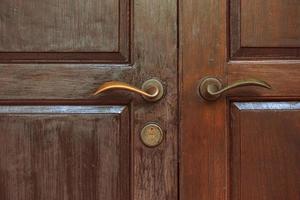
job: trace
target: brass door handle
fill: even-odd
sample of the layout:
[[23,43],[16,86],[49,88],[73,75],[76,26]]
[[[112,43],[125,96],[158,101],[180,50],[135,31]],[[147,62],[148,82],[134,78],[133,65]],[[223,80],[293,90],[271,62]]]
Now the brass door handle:
[[103,83],[94,93],[93,95],[98,95],[106,91],[111,90],[123,90],[132,92],[140,95],[146,100],[150,102],[155,102],[161,99],[162,98],[164,93],[163,86],[160,81],[159,81],[155,79],[152,79],[145,81],[142,86],[142,90],[134,86],[132,86],[124,82],[116,81],[112,81]]
[[201,81],[199,86],[198,89],[200,96],[206,100],[211,101],[217,100],[223,93],[229,90],[240,87],[249,86],[256,86],[271,89],[270,85],[264,81],[256,79],[247,79],[238,81],[232,84],[225,87],[223,87],[221,81],[214,77],[206,77]]

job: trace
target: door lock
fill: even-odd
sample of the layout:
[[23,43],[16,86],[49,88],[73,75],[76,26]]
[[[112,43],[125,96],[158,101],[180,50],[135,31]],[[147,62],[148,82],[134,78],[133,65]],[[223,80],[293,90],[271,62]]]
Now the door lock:
[[143,128],[140,134],[140,138],[143,144],[148,147],[155,147],[161,144],[163,140],[164,136],[164,134],[160,126],[154,123],[150,123],[143,127]]

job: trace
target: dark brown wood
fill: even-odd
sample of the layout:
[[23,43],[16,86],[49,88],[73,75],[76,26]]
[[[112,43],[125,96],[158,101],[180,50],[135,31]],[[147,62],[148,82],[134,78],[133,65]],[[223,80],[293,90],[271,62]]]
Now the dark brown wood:
[[[0,47],[0,51],[9,52],[47,52],[51,51],[62,52],[81,52],[90,51],[88,52],[108,51],[112,52],[118,50],[118,42],[119,4],[119,0],[105,1],[107,0],[100,1],[90,0],[83,2],[79,0],[74,1],[66,0],[51,1],[47,0],[42,2],[37,0],[24,1],[10,0],[2,0],[0,8],[1,14],[1,18],[7,18],[1,20],[1,29],[0,34],[1,40]],[[94,41],[97,36],[97,42]]]
[[200,79],[208,75],[212,75],[222,77],[225,71],[224,64],[226,61],[226,1],[212,0],[193,0],[189,1],[181,1],[180,6],[181,13],[180,16],[180,43],[181,47],[180,72],[180,119],[180,138],[181,144],[180,159],[180,198],[183,200],[204,199],[217,200],[226,200],[227,181],[226,176],[227,171],[226,144],[225,124],[226,116],[226,102],[223,98],[213,103],[208,103],[200,99],[197,93],[197,87]]
[[258,0],[251,1],[245,0],[233,0],[229,1],[230,37],[230,51],[231,59],[239,60],[242,59],[246,60],[253,59],[251,60],[260,59],[299,59],[300,55],[300,42],[299,38],[300,30],[299,17],[300,19],[300,6],[298,2],[294,0],[285,1],[281,0],[268,1]]
[[249,60],[266,59],[270,60],[275,58],[276,59],[286,59],[284,60],[293,59],[299,59],[300,57],[300,48],[296,47],[295,48],[291,47],[282,47],[284,48],[279,47],[275,48],[271,47],[258,47],[260,48],[254,47],[241,47],[234,51],[232,55],[231,60]]
[[299,121],[300,117],[300,102],[244,102],[242,103],[232,103],[230,122],[231,120],[230,145],[230,165],[231,199],[236,200],[240,199],[245,200],[255,199],[260,200],[270,199],[275,200],[288,199],[300,199],[300,153],[300,139],[299,135],[300,125]]
[[231,96],[244,96],[248,97],[252,96],[261,97],[275,97],[280,98],[284,97],[295,98],[299,97],[300,92],[300,88],[299,79],[300,74],[299,70],[300,62],[291,60],[289,61],[285,61],[281,60],[282,61],[233,61],[228,63],[228,82],[232,83],[233,82],[245,78],[250,77],[255,78],[259,78],[268,82],[272,86],[272,90],[264,90],[256,88],[243,88],[241,93],[241,90],[236,90],[231,92]]
[[[109,112],[99,114],[79,114],[79,122],[73,125],[70,121],[75,118],[73,113],[52,114],[46,113],[40,115],[45,118],[52,117],[52,121],[39,119],[32,113],[35,109],[29,109],[23,127],[41,123],[46,126],[61,127],[56,123],[62,115],[67,126],[81,127],[86,117],[90,117],[99,124],[98,136],[103,135],[109,137],[110,132],[115,133],[113,128],[130,128],[128,135],[114,135],[100,142],[86,140],[79,144],[76,149],[87,148],[89,141],[93,148],[99,143],[107,148],[99,155],[105,155],[105,151],[109,152],[109,145],[103,142],[117,143],[112,138],[121,137],[124,145],[117,148],[127,148],[120,154],[115,154],[107,164],[111,164],[111,168],[101,175],[106,176],[100,182],[109,182],[104,186],[95,188],[96,177],[77,181],[76,175],[71,180],[78,189],[75,194],[69,191],[70,195],[78,195],[74,199],[83,199],[80,195],[93,190],[90,195],[100,194],[104,196],[91,196],[91,199],[115,199],[150,200],[171,200],[178,199],[178,147],[177,70],[177,43],[177,1],[112,0],[66,1],[42,1],[30,0],[25,2],[17,1],[4,1],[0,6],[10,16],[0,13],[1,32],[10,30],[11,35],[2,32],[0,47],[1,51],[0,56],[0,103],[2,107],[29,106],[47,106],[54,108],[61,106],[81,106],[82,112],[90,106],[119,106],[128,108],[128,115],[124,116],[124,121],[115,121],[111,130],[103,128],[105,124],[113,123],[113,118]],[[153,104],[146,102],[142,97],[127,92],[119,91],[109,92],[97,97],[91,95],[103,82],[114,80],[123,81],[135,86],[140,87],[142,83],[151,78],[157,78],[163,83],[166,93],[161,101]],[[139,136],[140,131],[147,122],[157,122],[165,133],[165,138],[161,145],[155,148],[145,147],[141,142]],[[130,157],[130,168],[125,175],[116,176],[115,160],[121,157],[126,161]],[[54,20],[55,30],[61,31],[64,24],[71,27],[59,38],[56,34],[46,33],[41,33],[44,29],[49,31]],[[41,196],[28,196],[29,199],[37,200],[44,197],[45,191],[41,189],[48,182],[42,182],[39,188],[31,189],[32,193]],[[16,123],[22,123],[14,120],[18,113],[7,113],[2,117],[11,116],[11,127]],[[48,200],[53,195],[60,195],[59,188],[56,193],[53,187],[53,193],[50,189]],[[92,24],[96,25],[90,33],[85,27]],[[26,142],[26,134],[23,129],[20,139]],[[54,160],[45,159],[45,164],[54,165]],[[39,169],[38,173],[43,174],[47,173],[46,167]],[[84,37],[80,33],[90,37],[92,42],[84,41]],[[33,140],[37,136],[38,129],[34,129],[32,134]],[[79,152],[70,159],[83,156],[83,152]],[[37,29],[40,37],[34,36],[33,27]],[[48,151],[43,153],[44,156],[53,156],[58,159]],[[82,169],[73,172],[79,174],[87,172]],[[24,164],[20,162],[14,166],[23,168]],[[12,161],[17,160],[18,154],[13,154]],[[33,159],[26,150],[23,155]],[[32,184],[21,179],[21,183],[25,185]],[[56,173],[52,170],[53,178],[48,181],[56,179]],[[82,160],[78,160],[77,166],[83,166]],[[73,14],[70,18],[65,18],[66,13]],[[44,152],[37,147],[33,152]],[[66,195],[57,199],[70,199]],[[66,131],[65,135],[70,136],[72,132]],[[90,160],[103,161],[96,157]],[[72,26],[75,20],[80,24]],[[99,39],[98,35],[103,33],[103,38]],[[130,134],[130,142],[125,140]],[[21,124],[15,127],[22,130]],[[49,41],[45,41],[46,36],[50,37]],[[21,196],[13,200],[22,200]],[[10,146],[11,151],[15,151],[14,147]],[[13,198],[5,196],[4,200]],[[75,181],[81,182],[79,187]],[[28,35],[23,35],[26,29]],[[63,42],[56,42],[51,40],[58,40]],[[4,181],[11,180],[4,177]],[[10,189],[6,194],[11,194]],[[114,194],[108,193],[115,190]],[[59,135],[59,131],[53,134]],[[38,159],[36,163],[42,163]],[[57,12],[57,16],[52,12]],[[68,43],[72,39],[73,43]]]
[[[299,33],[298,18],[299,2],[291,0],[260,1],[233,0],[227,1],[209,0],[180,1],[180,74],[180,153],[180,196],[182,200],[200,199],[221,200],[232,200],[261,199],[265,200],[282,199],[290,200],[299,199],[299,126],[299,98],[300,90]],[[266,81],[272,86],[272,90],[253,87],[241,88],[230,91],[214,102],[206,102],[197,95],[199,80],[207,76],[217,77],[226,85],[242,79],[255,78]],[[240,109],[236,108],[239,104],[258,105],[253,109]],[[283,103],[288,108],[280,107]],[[263,15],[269,15],[264,20]],[[230,111],[235,114],[230,115]]]
[[244,47],[300,47],[300,37],[299,39],[300,31],[300,3],[296,0],[274,0],[270,1],[260,0],[240,0],[241,2],[240,13],[241,11],[241,17],[240,21],[241,25],[241,46]]
[[2,20],[0,22],[0,62],[32,63],[35,62],[64,62],[68,63],[73,62],[102,63],[126,63],[130,62],[130,31],[131,15],[130,0],[117,1],[119,0],[107,1],[105,0],[101,1],[89,0],[83,3],[79,0],[74,1],[64,0],[60,0],[55,2],[47,1],[42,2],[35,0],[20,2],[15,0],[11,1],[3,1],[0,6],[0,16]]
[[125,64],[130,62],[130,58],[126,57],[122,53],[118,52],[101,52],[97,53],[93,52],[78,52],[54,53],[50,52],[32,53],[22,53],[4,52],[0,52],[0,63],[19,63],[23,64],[28,63],[104,63],[121,64]]
[[20,199],[80,199],[85,198],[97,200],[102,199],[114,200],[130,199],[130,138],[129,113],[127,107],[123,106],[9,106],[0,106],[0,125],[1,129],[0,140],[0,198],[9,200]]

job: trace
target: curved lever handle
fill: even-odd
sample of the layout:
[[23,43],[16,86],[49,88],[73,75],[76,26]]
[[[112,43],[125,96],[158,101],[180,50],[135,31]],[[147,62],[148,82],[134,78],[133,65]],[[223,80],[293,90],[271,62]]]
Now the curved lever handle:
[[254,79],[250,79],[242,80],[236,82],[223,88],[221,82],[217,78],[211,77],[207,77],[201,81],[199,88],[199,93],[205,100],[212,101],[216,100],[225,92],[232,89],[240,87],[249,86],[256,86],[271,89],[271,86],[267,83],[261,80]]
[[164,93],[162,84],[157,80],[155,79],[150,79],[143,83],[142,88],[143,89],[140,89],[134,86],[132,86],[124,82],[116,81],[112,81],[104,83],[96,90],[93,95],[98,95],[106,91],[111,90],[124,90],[139,94],[143,96],[145,100],[152,102],[155,102],[161,99]]

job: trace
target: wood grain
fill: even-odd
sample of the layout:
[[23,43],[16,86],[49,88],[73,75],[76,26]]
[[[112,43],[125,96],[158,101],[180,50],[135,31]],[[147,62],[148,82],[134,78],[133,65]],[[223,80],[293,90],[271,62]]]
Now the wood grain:
[[241,46],[244,47],[300,47],[300,5],[299,1],[295,0],[241,0]]
[[[132,138],[130,172],[130,193],[132,199],[145,200],[171,200],[178,199],[178,104],[177,77],[178,73],[177,62],[177,1],[143,0],[128,1],[119,1],[120,7],[120,20],[124,23],[120,23],[120,44],[118,57],[107,52],[69,52],[50,52],[4,53],[0,56],[2,60],[0,66],[0,104],[7,106],[29,105],[34,106],[43,105],[54,106],[63,106],[79,105],[83,106],[94,105],[108,105],[125,106],[129,107],[130,123],[130,134]],[[142,97],[123,91],[108,92],[97,97],[91,95],[103,82],[114,80],[123,81],[135,86],[140,87],[142,83],[151,78],[158,78],[163,84],[166,92],[162,100],[153,104],[145,102]],[[152,149],[146,147],[140,142],[139,134],[144,125],[149,122],[156,122],[161,126],[165,134],[164,140],[160,146]],[[93,35],[93,41],[97,41],[97,35]],[[109,4],[116,1],[105,1]],[[5,16],[2,20],[10,20]],[[110,115],[104,121],[109,121]],[[25,3],[17,1],[20,4]]]
[[4,200],[61,199],[81,199],[85,198],[97,200],[102,199],[113,200],[130,199],[130,134],[128,108],[119,106],[8,106],[0,106],[0,125],[1,129],[0,136],[0,198]]
[[[285,15],[290,11],[295,14],[299,1],[247,1],[251,8],[245,7],[241,12],[241,0],[226,1],[210,0],[193,1],[180,1],[180,48],[179,59],[180,71],[179,75],[180,81],[180,194],[181,200],[202,199],[217,200],[246,199],[261,199],[265,200],[282,199],[299,199],[299,158],[298,153],[299,129],[299,108],[278,111],[276,107],[269,107],[267,112],[263,109],[247,111],[243,114],[239,111],[235,111],[236,115],[231,117],[230,112],[231,101],[236,102],[250,101],[254,104],[268,105],[268,102],[284,103],[289,104],[288,100],[299,102],[299,71],[300,67],[299,58],[299,48],[297,43],[288,44],[287,41],[291,35],[297,33],[293,41],[299,41],[298,27],[288,24],[283,25],[278,32],[262,32],[269,27],[262,27],[260,23],[265,23],[269,20],[275,26],[282,26]],[[216,77],[221,80],[224,86],[243,79],[254,78],[266,81],[272,86],[272,91],[255,87],[247,87],[233,90],[226,93],[215,102],[207,102],[197,95],[200,80],[206,76]],[[262,30],[261,34],[267,34],[258,39],[269,39],[286,43],[291,47],[264,47],[260,46],[252,47],[243,47],[241,43],[241,26],[241,21],[254,30]],[[253,16],[256,8],[262,12],[267,10],[263,6],[269,3],[277,4],[278,11],[269,15],[275,16],[273,19],[269,18],[257,24],[251,21],[251,17],[243,21],[240,16]],[[232,133],[231,128],[233,121],[235,126],[244,130],[235,129]],[[297,19],[291,16],[290,20],[298,23]],[[237,144],[241,146],[243,152],[239,152]],[[286,4],[297,3],[295,7]],[[238,177],[238,173],[242,173],[242,177]],[[240,159],[237,154],[241,153]],[[255,130],[258,125],[259,130]],[[262,136],[263,132],[267,136]],[[239,138],[243,138],[241,143]],[[231,148],[231,144],[236,145]],[[283,29],[287,26],[288,30]],[[241,189],[243,193],[239,193]]]
[[0,7],[0,28],[0,52],[47,52],[51,51],[60,52],[99,52],[103,51],[114,52],[118,50],[119,0],[102,0],[101,1],[91,0],[82,1],[80,0],[62,0],[52,1],[46,0],[42,1],[34,0],[25,1],[9,0],[2,0]]
[[272,90],[265,90],[260,88],[252,87],[245,88],[234,90],[227,94],[230,96],[246,96],[251,97],[255,96],[266,97],[272,97],[276,98],[285,97],[295,98],[299,97],[300,89],[299,79],[300,73],[299,74],[300,61],[255,61],[245,62],[233,61],[228,64],[228,82],[231,83],[235,82],[235,81],[247,78],[257,78],[263,80],[267,82],[272,86]]
[[227,1],[211,0],[192,0],[190,1],[180,1],[180,46],[180,85],[180,145],[181,149],[180,156],[180,199],[185,200],[201,199],[222,200],[226,199],[227,182],[226,175],[227,170],[226,159],[226,141],[225,127],[224,123],[226,119],[226,101],[223,99],[213,103],[208,103],[200,99],[197,93],[197,86],[200,79],[208,75],[218,76],[222,78],[225,71],[224,66],[226,62],[226,11]]
[[[178,110],[177,75],[178,71],[177,66],[177,1],[148,0],[133,0],[134,10],[134,52],[135,69],[138,74],[134,76],[134,81],[140,83],[151,77],[156,77],[162,80],[166,91],[164,98],[160,101],[154,104],[147,104],[139,97],[133,102],[134,110],[133,114],[134,118],[134,135],[135,139],[134,160],[134,187],[135,189],[133,199],[142,200],[174,200],[178,199],[178,145],[177,141],[178,135]],[[154,149],[150,149],[141,144],[139,137],[139,133],[145,124],[152,121],[157,122],[162,128],[165,133],[165,137],[163,143]],[[132,77],[132,74],[126,77]]]
[[235,60],[279,59],[299,59],[300,55],[300,50],[299,46],[300,42],[299,15],[300,5],[297,0],[275,0],[273,1],[269,0],[265,1],[259,0],[250,1],[244,0],[232,0],[228,2],[229,4],[228,18],[229,20],[229,31],[230,35],[229,39],[230,45],[230,59]]
[[1,3],[0,8],[0,63],[63,63],[77,62],[81,63],[85,62],[90,63],[126,63],[130,62],[130,55],[131,47],[130,43],[131,27],[131,15],[130,0],[99,1],[91,0],[83,2],[79,0],[73,1],[68,0],[48,1],[42,1],[32,0],[23,2],[15,1],[5,1]]
[[230,164],[231,174],[231,195],[230,199],[235,200],[248,200],[252,199],[261,200],[283,200],[294,200],[300,198],[300,158],[299,154],[300,142],[300,126],[299,122],[300,116],[300,102],[233,102],[231,110],[231,119],[230,143],[231,148],[230,155],[231,160]]

